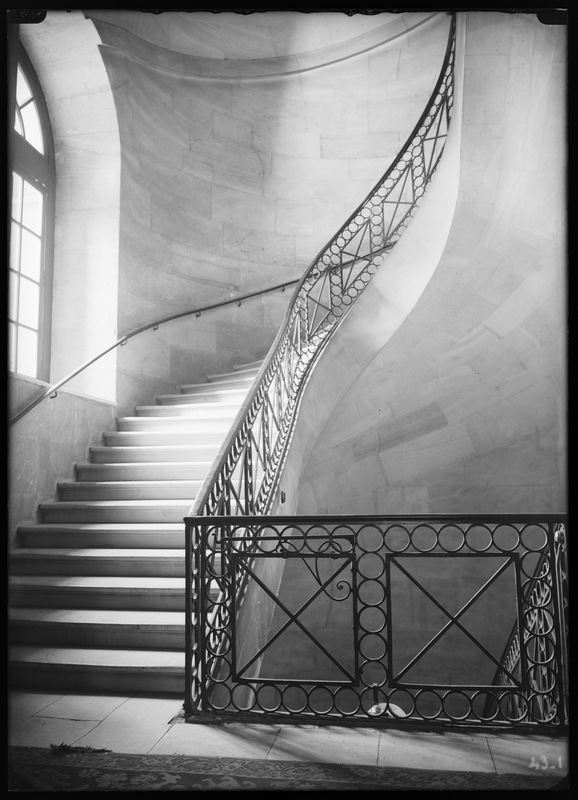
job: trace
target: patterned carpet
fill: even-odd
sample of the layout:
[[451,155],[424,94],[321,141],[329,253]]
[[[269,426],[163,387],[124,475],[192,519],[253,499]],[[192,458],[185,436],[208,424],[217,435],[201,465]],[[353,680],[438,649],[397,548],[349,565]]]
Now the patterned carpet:
[[63,752],[43,748],[9,747],[8,752],[9,791],[163,791],[380,791],[389,790],[402,791],[535,790],[568,789],[567,784],[549,775],[500,775],[492,773],[435,771],[350,765],[337,765],[223,758],[211,758],[171,755],[139,755],[104,752]]

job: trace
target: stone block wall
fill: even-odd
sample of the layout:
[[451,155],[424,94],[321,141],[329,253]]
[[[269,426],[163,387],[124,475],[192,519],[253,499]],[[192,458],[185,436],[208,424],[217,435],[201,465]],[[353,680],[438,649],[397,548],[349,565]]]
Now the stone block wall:
[[[369,513],[391,514],[564,512],[567,508],[566,459],[566,320],[564,240],[565,54],[564,30],[542,25],[533,15],[467,14],[463,119],[458,202],[447,242],[434,274],[410,314],[377,354],[370,349],[384,323],[375,317],[375,329],[368,323],[365,370],[345,393],[316,440],[300,478],[297,507],[299,513]],[[392,280],[382,280],[383,292],[395,300]],[[403,238],[391,257],[393,265],[404,252]],[[335,344],[334,357],[344,362],[347,354]],[[425,213],[427,198],[406,236]],[[392,314],[382,303],[383,314]]]
[[[102,444],[102,432],[115,429],[115,404],[84,396],[62,389],[55,398],[47,398],[8,431],[8,519],[9,547],[16,543],[16,530],[19,523],[37,521],[38,503],[55,500],[58,481],[74,480],[74,463],[88,461],[89,446]],[[9,402],[10,418],[15,415],[46,390],[46,384],[19,376],[11,376],[9,383]]]
[[[247,22],[234,13],[216,22],[210,15],[189,14],[179,36],[173,11],[152,24],[126,12],[88,11],[104,43],[101,49],[116,101],[122,149],[119,303],[119,335],[165,316],[300,277],[317,254],[370,191],[409,134],[434,85],[446,46],[449,22],[445,15],[409,14],[333,22],[333,32],[309,15],[288,14],[285,37],[281,37],[275,13],[261,15],[258,40],[269,52],[266,58],[238,54],[241,45],[233,31]],[[282,320],[291,294],[285,292],[206,314],[199,320],[184,321],[119,353],[118,384],[119,409],[127,411],[140,400],[145,382],[151,395],[172,390],[179,384],[204,380],[207,375],[266,355]],[[420,22],[413,35],[398,35]],[[410,48],[421,66],[406,56]]]

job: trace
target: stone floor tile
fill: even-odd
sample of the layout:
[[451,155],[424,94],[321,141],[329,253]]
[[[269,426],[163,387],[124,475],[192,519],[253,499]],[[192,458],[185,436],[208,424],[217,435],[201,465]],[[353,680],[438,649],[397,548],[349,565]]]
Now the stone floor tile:
[[568,772],[569,767],[568,746],[567,739],[553,739],[549,737],[529,736],[513,736],[506,733],[500,736],[495,735],[488,738],[489,747],[495,766],[496,771],[501,774],[511,773],[530,774],[559,774],[563,778]]
[[26,717],[35,715],[47,709],[56,701],[62,699],[63,695],[59,694],[55,694],[48,691],[29,692],[19,691],[11,691],[8,700],[8,708],[10,717],[16,719],[21,720]]
[[93,720],[75,720],[34,716],[12,725],[9,732],[9,745],[14,746],[50,748],[51,745],[59,745],[63,743],[69,745],[78,745],[80,740],[100,723]]
[[371,729],[328,726],[305,726],[295,725],[282,728],[268,756],[268,760],[298,761],[305,762],[377,765],[380,731]]
[[397,731],[381,731],[378,765],[385,767],[408,767],[423,769],[494,772],[494,767],[485,736],[456,733],[441,733],[417,731]]
[[178,754],[211,757],[266,759],[279,732],[279,726],[252,724],[248,725],[236,724],[211,725],[189,724],[173,724],[160,741],[149,751],[153,754]]
[[38,715],[48,717],[56,717],[74,720],[92,720],[101,721],[128,700],[128,696],[120,696],[105,695],[76,694],[65,696],[58,699],[38,713]]
[[170,728],[170,721],[178,712],[182,704],[177,700],[162,698],[146,698],[134,697],[128,699],[112,712],[79,742],[80,746],[105,747],[117,753],[148,753]]

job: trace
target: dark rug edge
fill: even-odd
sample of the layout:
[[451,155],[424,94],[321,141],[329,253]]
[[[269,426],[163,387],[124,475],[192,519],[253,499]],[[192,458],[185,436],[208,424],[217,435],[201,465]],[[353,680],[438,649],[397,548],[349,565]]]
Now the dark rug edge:
[[10,746],[8,750],[8,791],[58,791],[49,787],[49,776],[54,776],[59,770],[69,776],[82,769],[89,769],[114,778],[115,774],[152,775],[184,775],[201,790],[213,780],[238,782],[241,787],[243,782],[252,781],[256,790],[263,790],[282,781],[288,791],[298,791],[305,784],[309,789],[363,791],[390,789],[395,790],[415,790],[419,788],[442,791],[455,790],[569,790],[568,776],[554,776],[539,774],[508,774],[464,771],[432,770],[364,765],[303,762],[155,754],[145,755],[105,752],[89,752],[57,754],[46,748]]

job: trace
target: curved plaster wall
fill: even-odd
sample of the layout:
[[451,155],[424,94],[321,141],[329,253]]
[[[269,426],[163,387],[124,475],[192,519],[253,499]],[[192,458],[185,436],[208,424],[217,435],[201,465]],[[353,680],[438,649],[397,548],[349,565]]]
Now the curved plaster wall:
[[[54,136],[56,167],[56,184],[52,326],[50,380],[55,383],[114,343],[117,337],[117,304],[120,184],[120,142],[115,106],[108,77],[99,51],[100,39],[94,25],[78,11],[49,11],[41,24],[24,24],[20,26],[20,37],[35,67],[47,100]],[[67,388],[98,398],[115,401],[116,395],[116,353],[112,352],[69,383]]]
[[[309,414],[317,422],[303,435],[296,433],[295,451],[301,449],[305,466],[301,473],[299,459],[285,477],[298,513],[509,513],[565,511],[565,305],[564,300],[565,30],[543,26],[531,14],[467,13],[459,199],[447,243],[431,281],[402,325],[373,357],[336,406],[330,376],[350,361],[351,349],[338,343],[326,353],[333,363],[318,363],[302,406],[319,406]],[[385,307],[382,313],[366,320],[366,338],[380,337],[389,317]],[[425,208],[425,204],[391,257],[393,265]]]
[[[348,18],[351,34],[322,43],[318,50],[293,55],[287,47],[279,49],[276,12],[258,16],[258,40],[271,46],[257,51],[259,58],[219,59],[214,48],[208,56],[174,51],[140,36],[135,17],[102,11],[90,13],[104,42],[103,55],[115,95],[122,141],[122,178],[119,303],[120,334],[170,314],[300,277],[306,267],[378,180],[409,134],[434,85],[447,43],[448,15],[411,14],[393,15],[368,27],[366,18]],[[135,339],[119,352],[119,403],[122,410],[183,383],[205,379],[207,374],[265,356],[285,312],[290,291],[172,324]],[[319,44],[312,34],[308,41],[303,30],[314,30],[315,19],[294,13],[286,23],[299,20],[297,41]],[[222,43],[235,43],[230,29],[217,18]],[[170,11],[162,15],[165,26],[174,20]],[[276,50],[290,55],[271,56]],[[195,14],[188,24],[195,29]]]

